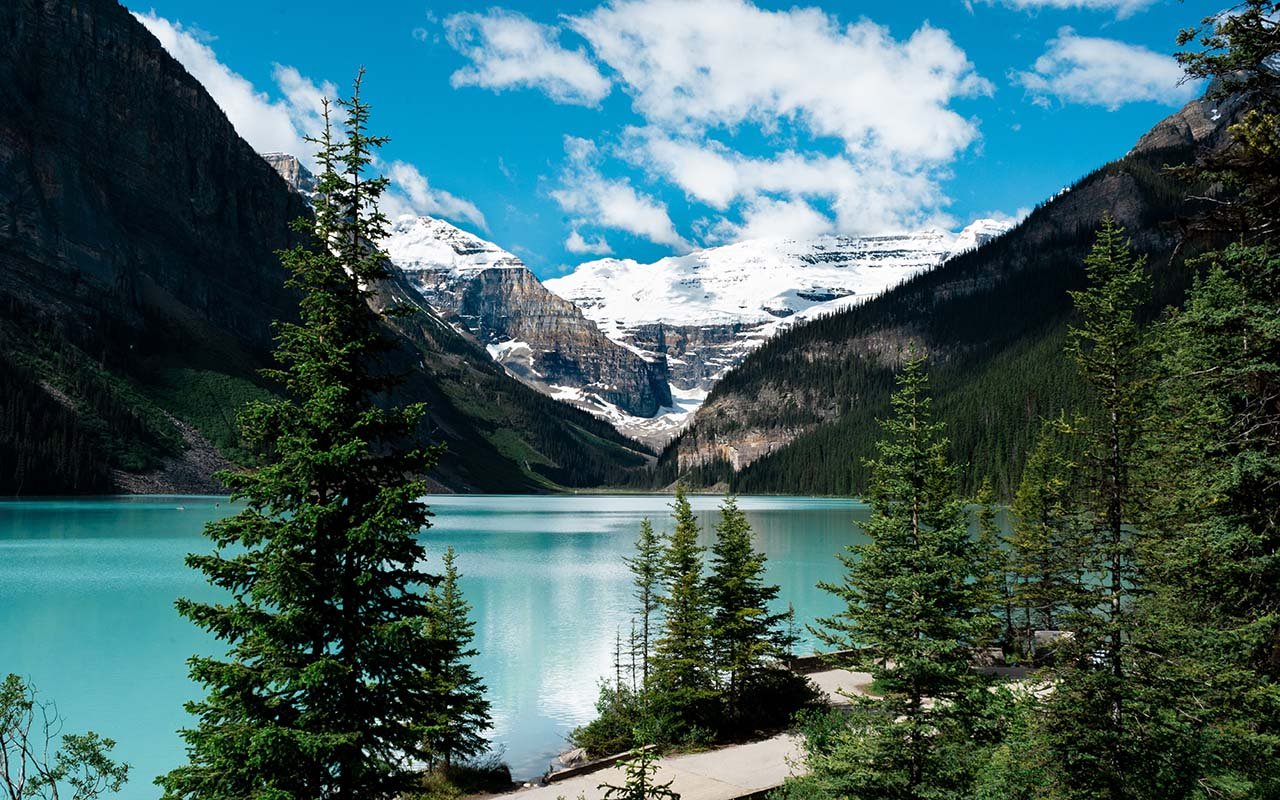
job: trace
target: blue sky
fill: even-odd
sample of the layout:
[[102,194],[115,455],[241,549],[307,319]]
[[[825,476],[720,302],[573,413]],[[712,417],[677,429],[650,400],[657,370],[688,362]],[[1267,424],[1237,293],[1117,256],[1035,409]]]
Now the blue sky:
[[978,216],[1018,215],[1096,166],[1123,154],[1146,129],[1197,93],[1197,86],[1179,86],[1172,54],[1176,32],[1222,6],[1193,0],[976,0],[781,3],[741,0],[621,0],[554,3],[511,0],[503,4],[254,0],[155,0],[131,7],[221,103],[246,139],[260,149],[298,149],[298,137],[315,125],[315,101],[335,88],[345,90],[358,65],[364,65],[376,129],[391,136],[383,166],[398,183],[391,210],[442,215],[520,254],[542,278],[605,253],[647,261],[677,251],[763,235],[878,232],[934,226],[957,229]]

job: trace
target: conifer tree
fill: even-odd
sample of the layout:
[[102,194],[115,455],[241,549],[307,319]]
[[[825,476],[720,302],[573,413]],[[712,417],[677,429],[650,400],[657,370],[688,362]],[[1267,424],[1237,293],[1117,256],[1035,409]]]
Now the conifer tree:
[[646,518],[641,521],[640,529],[635,545],[635,556],[624,560],[633,576],[633,596],[637,603],[636,611],[640,620],[637,653],[639,662],[642,686],[647,686],[649,681],[649,664],[652,649],[654,618],[661,607],[660,599],[662,587],[663,551],[662,541],[655,533],[650,519]]
[[656,692],[655,698],[662,706],[663,711],[687,727],[708,722],[716,697],[709,647],[710,620],[703,571],[703,547],[698,544],[700,529],[682,485],[677,485],[673,511],[674,526],[664,547],[662,573],[664,592],[661,600],[664,611],[662,627],[650,665],[650,673]]
[[369,305],[373,289],[387,274],[378,248],[387,222],[376,206],[387,180],[366,175],[375,151],[386,139],[371,135],[358,77],[350,100],[338,101],[344,115],[342,139],[335,139],[325,106],[315,218],[297,223],[310,242],[281,253],[291,287],[301,293],[300,321],[277,323],[279,369],[269,372],[284,396],[250,404],[239,416],[245,440],[263,455],[259,469],[220,476],[245,510],[205,527],[214,550],[186,559],[228,596],[216,602],[178,600],[178,612],[217,637],[229,649],[225,657],[195,656],[189,660],[191,676],[208,694],[187,706],[196,724],[184,732],[188,763],[157,779],[168,800],[267,798],[274,800],[373,800],[400,796],[416,785],[415,763],[425,759],[425,729],[440,711],[432,673],[439,661],[438,649],[426,630],[432,612],[419,569],[425,551],[417,536],[428,524],[425,483],[417,477],[434,464],[436,450],[411,444],[423,406],[396,407],[383,401],[397,379],[377,366],[391,346],[381,318]]
[[754,549],[750,524],[733,497],[726,497],[721,506],[721,519],[716,526],[716,538],[712,549],[711,572],[707,579],[708,601],[712,611],[710,631],[710,648],[717,670],[723,677],[723,693],[727,716],[730,721],[738,718],[754,678],[766,670],[776,667],[789,652],[792,644],[787,626],[791,619],[790,612],[774,613],[768,608],[778,597],[780,587],[765,583],[766,556]]
[[1013,640],[1013,596],[1010,578],[1010,558],[1005,545],[1005,537],[999,525],[995,493],[989,478],[984,478],[975,499],[977,506],[976,518],[978,533],[977,541],[979,560],[975,570],[983,594],[980,607],[996,616],[999,620],[1003,630],[1002,640],[1007,644]]
[[1071,476],[1072,466],[1065,429],[1068,425],[1065,416],[1043,422],[1028,460],[1011,508],[1014,518],[1010,552],[1011,569],[1014,579],[1014,601],[1018,612],[1021,644],[1028,653],[1034,654],[1036,629],[1055,631],[1062,625],[1062,612],[1084,604],[1083,567],[1085,532],[1077,522]]
[[906,362],[892,400],[893,415],[882,422],[883,436],[877,447],[879,457],[869,464],[871,518],[862,526],[870,542],[851,547],[840,558],[847,571],[843,583],[821,585],[842,600],[842,611],[820,621],[815,633],[829,646],[852,653],[844,663],[871,672],[884,698],[857,702],[850,727],[834,738],[829,752],[812,761],[814,783],[837,796],[874,797],[961,797],[972,775],[970,734],[981,680],[970,668],[977,650],[985,646],[992,616],[979,610],[982,593],[974,571],[982,559],[971,537],[963,503],[956,492],[957,472],[947,460],[942,425],[933,421],[923,357],[912,357]]
[[1046,742],[1053,755],[1052,770],[1066,797],[1123,797],[1153,763],[1144,752],[1148,736],[1156,735],[1145,699],[1141,664],[1133,647],[1136,601],[1144,592],[1145,578],[1139,548],[1147,496],[1142,475],[1151,419],[1151,354],[1136,313],[1146,296],[1145,259],[1135,258],[1122,228],[1106,215],[1091,253],[1085,259],[1088,287],[1072,293],[1080,321],[1070,329],[1068,350],[1092,393],[1092,404],[1067,422],[1062,430],[1079,450],[1069,472],[1074,508],[1086,528],[1082,562],[1086,590],[1065,621],[1073,636],[1062,644],[1045,726]]
[[483,753],[489,744],[481,733],[491,728],[490,704],[485,697],[485,686],[473,670],[470,662],[478,653],[471,645],[474,639],[474,624],[470,618],[471,606],[462,595],[454,548],[448,547],[443,556],[444,573],[439,585],[429,590],[430,612],[428,630],[439,651],[439,662],[431,675],[437,682],[439,708],[436,724],[428,731],[427,740],[432,759],[442,759],[446,767],[457,760],[471,758]]

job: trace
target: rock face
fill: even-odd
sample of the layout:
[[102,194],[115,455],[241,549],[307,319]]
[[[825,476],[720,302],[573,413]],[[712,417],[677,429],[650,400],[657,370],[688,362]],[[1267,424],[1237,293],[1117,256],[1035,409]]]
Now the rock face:
[[664,357],[659,354],[647,359],[610,339],[573,304],[547,290],[518,257],[443,220],[427,217],[405,217],[393,223],[386,249],[393,263],[431,306],[483,343],[492,357],[522,381],[556,397],[604,414],[611,406],[635,417],[651,417],[672,404]]
[[79,323],[86,313],[116,316],[136,331],[149,305],[163,297],[176,314],[191,314],[227,333],[270,345],[270,332],[260,321],[278,315],[291,304],[274,251],[291,243],[292,234],[283,222],[305,213],[305,202],[285,189],[280,179],[239,137],[211,97],[121,5],[103,0],[8,0],[0,8],[0,102],[0,290],[44,302],[66,323]]
[[309,198],[314,194],[316,185],[315,177],[299,160],[296,156],[286,153],[273,152],[262,154],[262,158],[283,178],[290,188],[304,197]]
[[1243,108],[1243,100],[1236,95],[1217,99],[1201,98],[1190,101],[1181,109],[1160,122],[1138,140],[1131,152],[1138,153],[1177,147],[1196,146],[1217,146],[1229,123],[1239,115]]

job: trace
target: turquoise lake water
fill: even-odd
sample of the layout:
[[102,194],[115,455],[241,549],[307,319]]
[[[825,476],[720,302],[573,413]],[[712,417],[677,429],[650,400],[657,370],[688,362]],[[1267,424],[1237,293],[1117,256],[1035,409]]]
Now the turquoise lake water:
[[[209,598],[213,592],[182,561],[187,552],[209,550],[201,534],[202,524],[232,511],[223,498],[155,496],[65,500],[0,502],[0,675],[13,672],[33,680],[44,697],[55,701],[71,732],[92,729],[118,740],[117,754],[135,767],[122,799],[145,800],[158,797],[152,778],[181,762],[182,744],[175,731],[189,722],[181,704],[199,693],[186,676],[185,659],[195,651],[215,651],[216,644],[173,611],[175,597]],[[477,670],[487,682],[495,722],[491,737],[518,779],[538,775],[564,746],[566,733],[592,717],[598,680],[611,673],[616,630],[629,631],[631,578],[620,558],[629,554],[640,519],[648,515],[660,531],[668,526],[668,496],[438,496],[430,498],[435,526],[424,533],[433,562],[448,544],[454,546],[477,628]],[[768,554],[770,578],[782,586],[781,605],[794,604],[801,624],[836,610],[837,602],[814,584],[841,576],[835,553],[861,539],[853,520],[865,517],[866,507],[848,500],[746,496],[739,501],[756,531],[758,546]],[[709,545],[719,498],[694,497]]]

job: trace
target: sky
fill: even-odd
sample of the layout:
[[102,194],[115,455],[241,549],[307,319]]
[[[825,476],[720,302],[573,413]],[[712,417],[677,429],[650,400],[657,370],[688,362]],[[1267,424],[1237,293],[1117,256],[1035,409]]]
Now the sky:
[[316,131],[320,98],[345,93],[362,65],[375,131],[392,137],[377,166],[394,181],[383,210],[443,217],[520,255],[541,278],[556,277],[583,261],[609,256],[649,261],[671,254],[757,237],[875,234],[937,228],[957,230],[977,217],[1016,218],[1093,169],[1124,154],[1142,133],[1204,89],[1184,81],[1172,55],[1177,31],[1222,8],[1222,0],[938,0],[855,2],[851,0],[640,0],[464,2],[297,0],[125,0],[134,13],[213,95],[244,138],[260,151],[286,151],[311,159],[303,136]]

